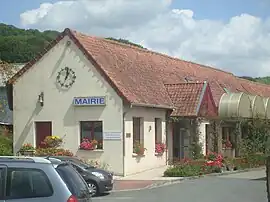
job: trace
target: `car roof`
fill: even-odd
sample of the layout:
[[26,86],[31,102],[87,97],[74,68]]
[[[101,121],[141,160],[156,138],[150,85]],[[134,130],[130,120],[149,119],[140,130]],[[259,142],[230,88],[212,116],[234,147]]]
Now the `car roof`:
[[40,163],[51,164],[51,162],[47,159],[40,157],[23,156],[0,156],[0,162],[22,162],[27,163],[25,162],[30,163]]

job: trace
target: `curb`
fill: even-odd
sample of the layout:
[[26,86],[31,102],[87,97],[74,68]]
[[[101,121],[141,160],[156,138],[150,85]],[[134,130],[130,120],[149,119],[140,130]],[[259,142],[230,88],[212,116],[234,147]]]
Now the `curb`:
[[256,168],[252,168],[240,170],[232,171],[228,171],[221,173],[213,173],[200,176],[183,177],[179,179],[165,180],[167,181],[158,180],[163,182],[155,182],[152,184],[142,188],[131,189],[121,190],[113,190],[110,192],[119,192],[132,191],[136,191],[148,189],[152,189],[161,187],[168,186],[174,184],[180,183],[181,181],[198,179],[206,177],[211,177],[228,175],[233,174],[248,172],[253,171],[265,170],[267,168],[263,167],[260,167]]

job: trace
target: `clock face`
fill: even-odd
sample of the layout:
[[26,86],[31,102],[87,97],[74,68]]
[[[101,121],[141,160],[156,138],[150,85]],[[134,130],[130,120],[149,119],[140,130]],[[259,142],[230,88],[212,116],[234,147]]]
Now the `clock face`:
[[71,68],[67,67],[66,67],[64,68],[63,68],[59,71],[57,76],[56,79],[58,85],[63,89],[68,89],[75,83],[76,77],[75,73]]

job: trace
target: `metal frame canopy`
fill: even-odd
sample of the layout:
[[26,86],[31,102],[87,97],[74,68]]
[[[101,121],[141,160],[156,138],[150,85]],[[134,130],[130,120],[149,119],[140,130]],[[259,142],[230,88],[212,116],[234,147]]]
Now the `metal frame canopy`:
[[251,107],[252,109],[252,118],[254,118],[265,119],[265,115],[266,111],[265,110],[265,106],[264,102],[263,97],[256,95],[249,95]]
[[[219,117],[224,118],[252,118],[252,108],[251,101],[248,94],[242,92],[240,93],[224,93],[221,98],[219,104],[219,108],[218,113],[219,111]],[[257,102],[254,102],[255,106]],[[263,107],[265,106],[263,105],[262,105]],[[257,108],[257,107],[254,108],[258,109]],[[261,108],[259,107],[258,107],[259,109]]]
[[269,97],[267,98],[263,98],[265,109],[265,117],[266,119],[270,119],[270,98]]

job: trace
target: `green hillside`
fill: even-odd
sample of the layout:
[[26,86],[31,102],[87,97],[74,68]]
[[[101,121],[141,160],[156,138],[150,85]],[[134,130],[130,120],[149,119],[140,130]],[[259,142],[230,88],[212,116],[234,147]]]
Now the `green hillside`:
[[2,60],[11,63],[23,63],[27,62],[37,55],[39,52],[43,50],[44,46],[49,45],[47,44],[57,36],[58,32],[54,31],[50,31],[40,32],[41,31],[31,29],[27,30],[17,28],[11,25],[1,24],[0,25],[0,60]]
[[251,77],[243,76],[239,78],[242,78],[252,81],[261,83],[266,84],[270,84],[270,76],[261,77],[251,78],[253,77]]
[[[20,29],[14,26],[0,23],[0,60],[2,60],[11,63],[25,63],[32,59],[39,53],[43,50],[44,47],[48,45],[50,41],[54,40],[59,33],[60,32],[49,30],[42,32],[38,31],[40,30],[32,29],[24,30],[26,29]],[[244,76],[240,78],[242,78],[261,83],[270,84],[270,76],[254,78]],[[131,45],[141,48],[145,48],[138,44],[133,43],[125,39],[116,39],[109,36],[108,40],[112,40]]]

